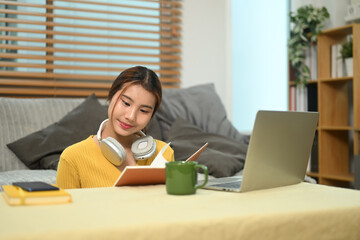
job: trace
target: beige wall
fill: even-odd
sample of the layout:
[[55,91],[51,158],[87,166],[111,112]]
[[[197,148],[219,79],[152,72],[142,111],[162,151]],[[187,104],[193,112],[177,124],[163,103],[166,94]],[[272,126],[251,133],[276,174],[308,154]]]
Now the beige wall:
[[199,84],[211,82],[215,84],[216,89],[224,104],[230,119],[231,117],[231,90],[231,12],[231,0],[183,0],[183,30],[182,34],[183,48],[182,60],[183,64],[182,73],[182,87],[187,87]]

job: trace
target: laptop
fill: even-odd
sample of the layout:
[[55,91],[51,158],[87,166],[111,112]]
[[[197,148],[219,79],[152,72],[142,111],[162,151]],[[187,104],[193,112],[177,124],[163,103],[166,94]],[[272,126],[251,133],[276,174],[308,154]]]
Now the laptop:
[[238,176],[210,179],[204,189],[240,192],[245,192],[278,187],[300,183],[304,180],[317,125],[318,121],[318,112],[312,112],[271,111],[258,111],[256,117],[247,152],[245,164],[242,176]]

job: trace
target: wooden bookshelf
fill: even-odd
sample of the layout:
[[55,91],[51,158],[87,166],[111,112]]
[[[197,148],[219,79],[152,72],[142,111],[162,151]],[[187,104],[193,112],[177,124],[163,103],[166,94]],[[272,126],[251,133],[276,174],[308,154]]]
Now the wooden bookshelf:
[[[351,187],[351,184],[354,180],[354,174],[352,173],[351,164],[353,157],[360,154],[360,24],[352,24],[341,27],[322,31],[322,34],[318,36],[317,51],[318,49],[318,74],[317,79],[312,79],[307,85],[317,89],[309,93],[308,99],[315,99],[319,116],[319,122],[317,132],[317,137],[316,170],[313,170],[307,174],[317,179],[320,184],[344,187]],[[331,75],[331,45],[342,43],[350,33],[353,37],[353,59],[354,63],[353,76],[332,78]],[[289,87],[289,92],[296,85],[290,78]],[[289,100],[291,104],[291,96]]]

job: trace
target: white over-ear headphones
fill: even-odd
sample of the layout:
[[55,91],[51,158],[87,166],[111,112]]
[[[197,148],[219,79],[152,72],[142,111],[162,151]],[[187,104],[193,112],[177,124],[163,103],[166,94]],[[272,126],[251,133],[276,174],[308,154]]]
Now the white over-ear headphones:
[[[124,148],[118,141],[111,137],[105,139],[101,139],[101,134],[106,122],[110,119],[105,119],[101,124],[97,133],[97,138],[100,144],[101,150],[106,159],[116,166],[120,166],[126,158],[126,152]],[[151,136],[147,136],[141,131],[137,133],[142,136],[133,142],[131,150],[135,159],[140,160],[146,159],[150,157],[155,153],[156,147],[156,143]]]

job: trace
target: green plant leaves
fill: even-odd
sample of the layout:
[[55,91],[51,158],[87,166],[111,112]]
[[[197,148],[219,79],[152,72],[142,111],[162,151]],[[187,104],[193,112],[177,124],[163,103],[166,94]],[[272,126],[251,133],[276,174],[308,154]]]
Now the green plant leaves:
[[288,41],[289,57],[292,66],[295,70],[295,83],[305,83],[310,77],[310,72],[309,67],[305,65],[305,50],[309,48],[311,44],[316,43],[317,39],[317,35],[320,34],[325,22],[330,16],[326,8],[325,7],[319,8],[315,8],[311,5],[308,5],[301,7],[295,12],[290,12],[290,21],[293,25],[293,26],[290,32],[290,37]]
[[343,42],[341,46],[341,50],[340,51],[342,59],[351,58],[353,57],[353,40],[351,36],[350,38]]

